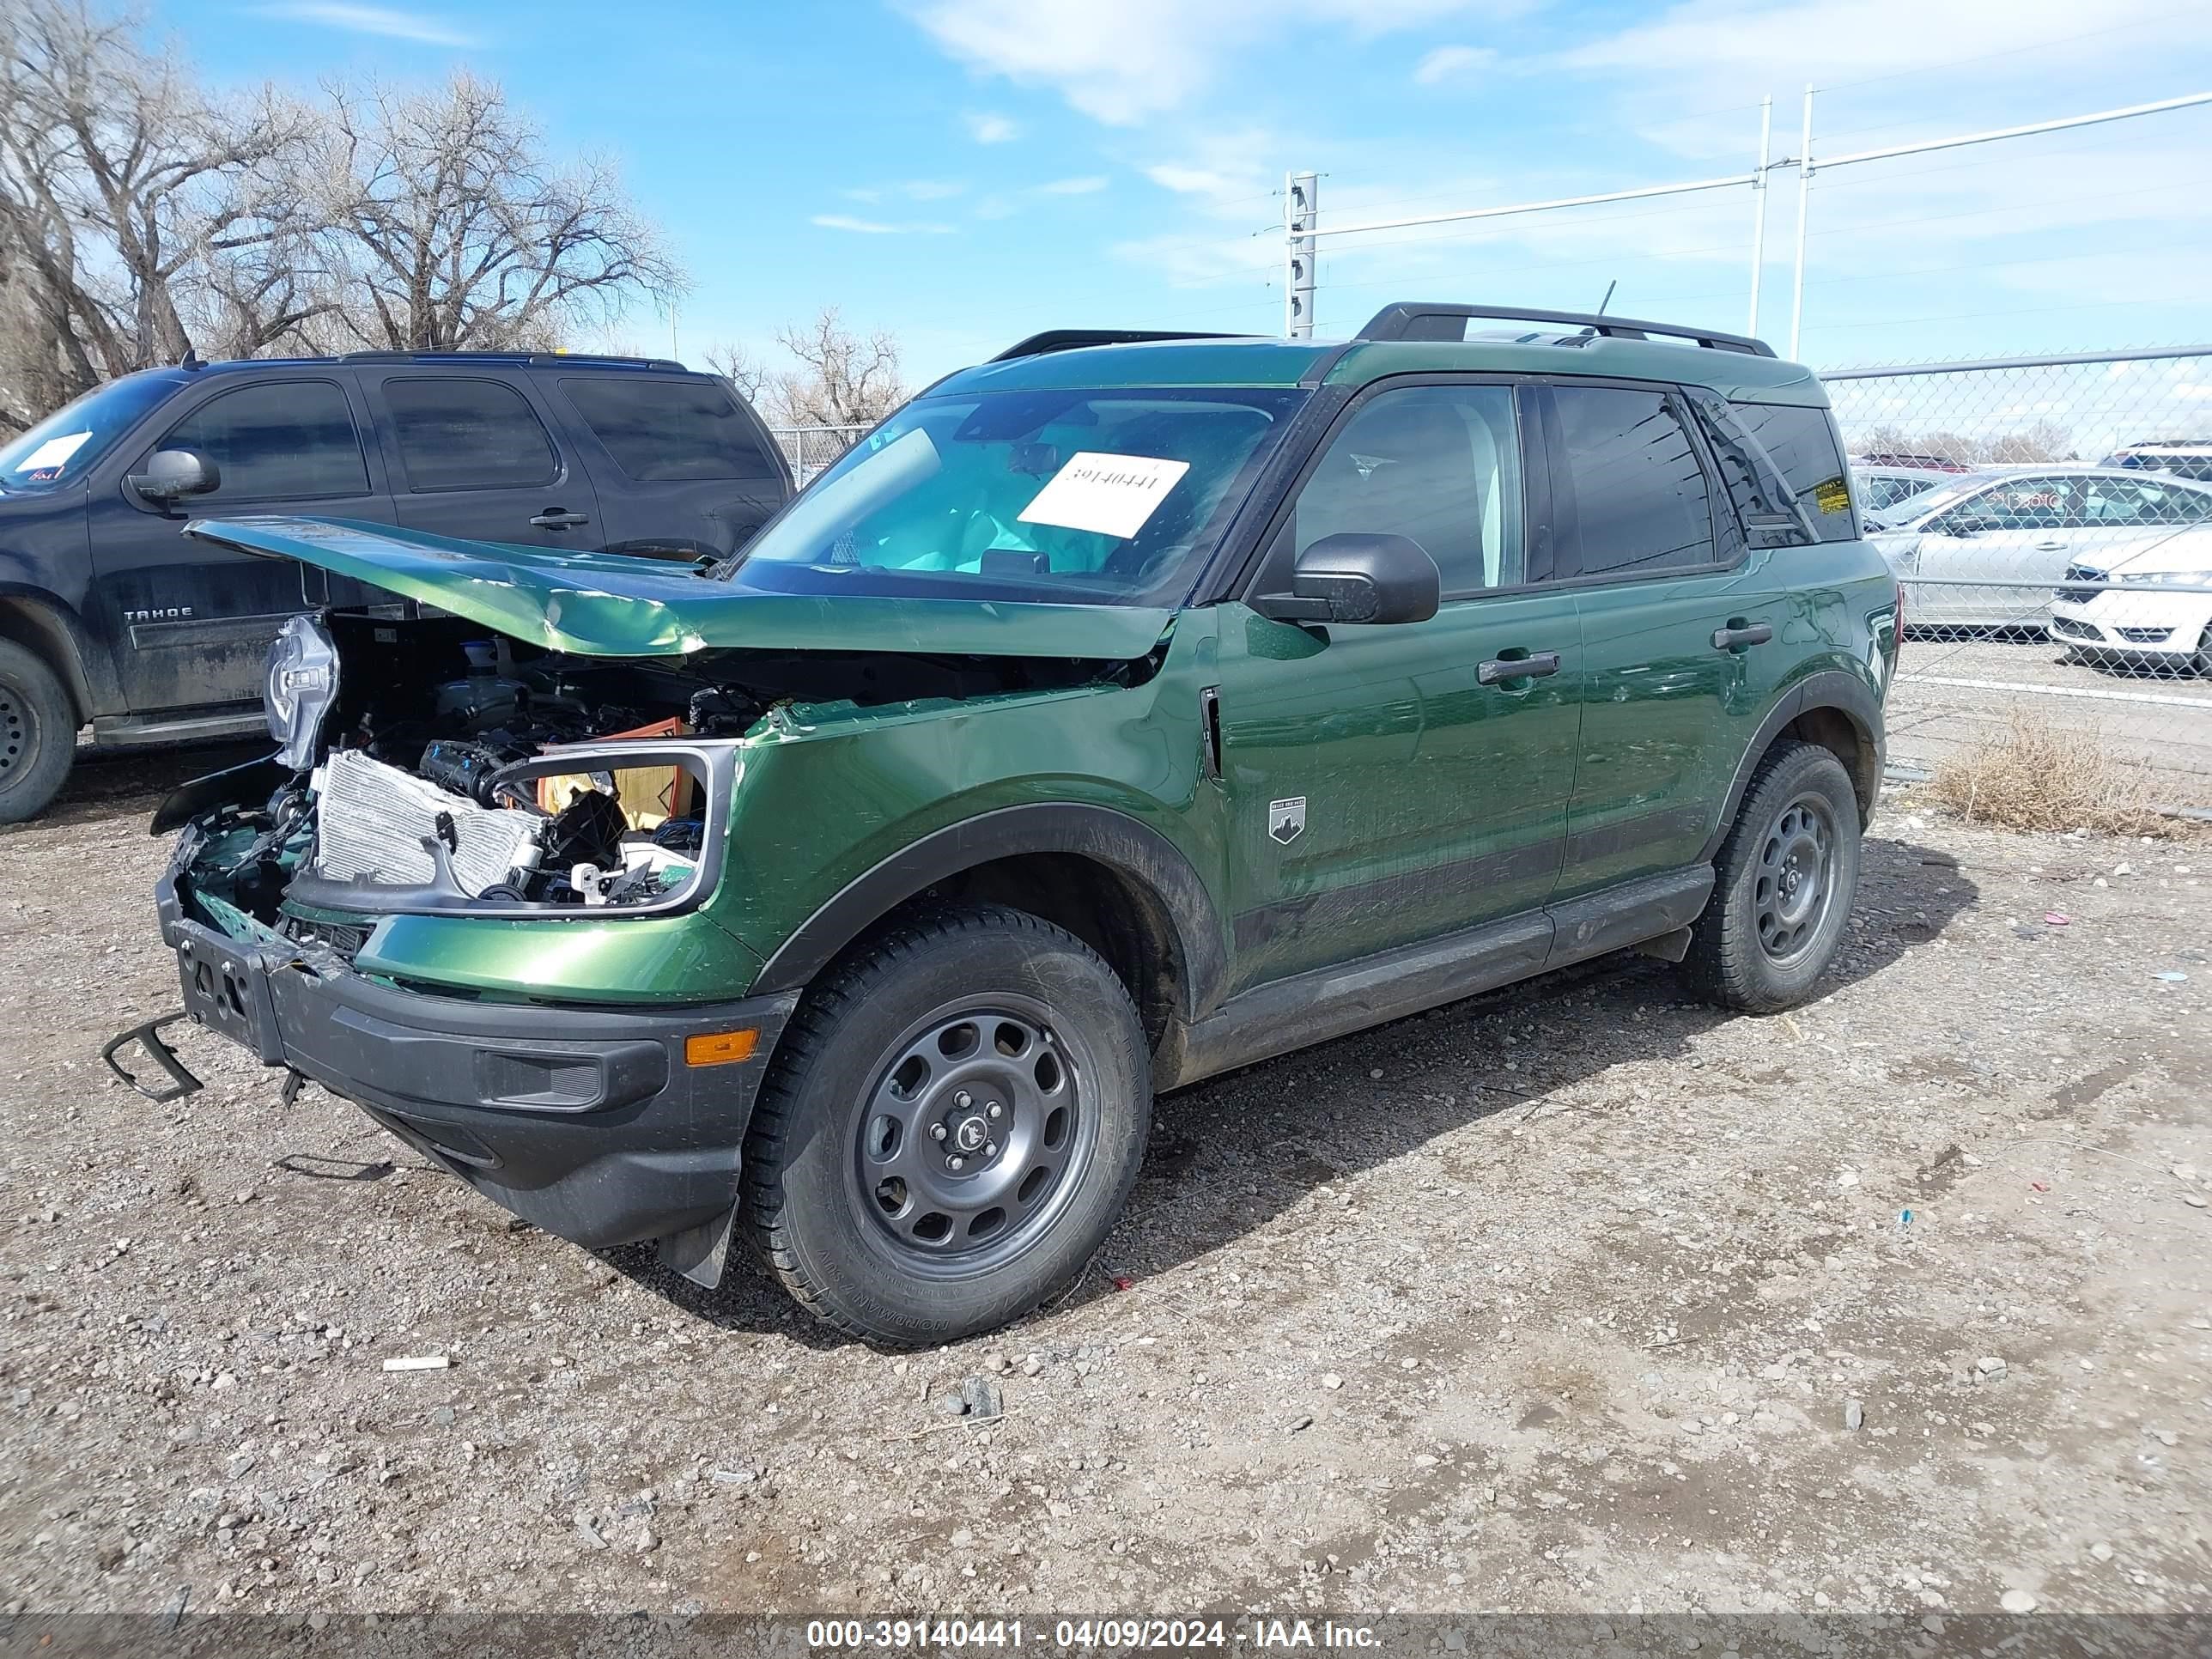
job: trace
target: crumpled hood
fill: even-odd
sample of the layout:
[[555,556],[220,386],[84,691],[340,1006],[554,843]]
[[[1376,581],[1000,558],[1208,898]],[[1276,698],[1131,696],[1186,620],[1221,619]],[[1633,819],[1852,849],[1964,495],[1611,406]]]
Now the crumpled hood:
[[452,538],[364,521],[271,516],[190,521],[183,533],[246,552],[295,559],[437,607],[520,641],[562,653],[611,657],[676,656],[706,649],[833,650],[1133,659],[1151,651],[1166,631],[1174,612],[1157,608],[977,600],[759,593],[698,576],[690,568],[623,555],[579,553]]

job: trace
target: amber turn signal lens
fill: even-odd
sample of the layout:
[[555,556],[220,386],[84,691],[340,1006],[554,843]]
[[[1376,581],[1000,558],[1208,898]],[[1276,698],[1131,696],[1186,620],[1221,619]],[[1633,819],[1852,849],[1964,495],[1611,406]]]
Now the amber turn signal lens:
[[756,1051],[758,1036],[757,1030],[748,1029],[732,1031],[690,1036],[685,1040],[684,1054],[688,1066],[701,1066],[742,1061],[750,1058]]

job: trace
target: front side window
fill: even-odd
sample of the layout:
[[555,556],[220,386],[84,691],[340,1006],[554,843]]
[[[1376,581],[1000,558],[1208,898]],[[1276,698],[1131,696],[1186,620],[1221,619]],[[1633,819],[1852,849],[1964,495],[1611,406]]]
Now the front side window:
[[102,453],[149,411],[192,382],[189,371],[144,372],[112,381],[76,399],[0,447],[0,495],[42,493],[81,482]]
[[1213,545],[1307,393],[1293,389],[1115,389],[1012,391],[921,398],[906,406],[845,455],[748,544],[729,574],[738,586],[773,592],[1018,599],[1087,604],[1174,605],[1187,596]]
[[327,380],[264,381],[218,394],[179,422],[155,447],[189,451],[216,465],[219,472],[218,487],[198,501],[276,501],[361,496],[370,489],[362,448],[347,397],[340,386]]
[[1966,496],[1942,515],[1944,524],[2004,531],[2063,528],[2079,521],[2081,498],[2078,480],[2051,477],[2020,477]]
[[515,388],[495,380],[441,378],[387,380],[383,388],[408,481],[411,490],[526,486],[555,483],[559,474],[558,459],[550,436],[526,398]]
[[589,428],[627,477],[640,483],[772,477],[776,471],[762,451],[757,433],[721,387],[710,381],[665,379],[652,380],[596,374],[562,378],[560,386]]
[[1575,511],[1577,574],[1584,576],[1635,575],[1713,563],[1716,559],[1711,491],[1691,437],[1663,393],[1611,387],[1562,387],[1554,389],[1561,448]]
[[1449,599],[1523,581],[1520,464],[1513,391],[1504,386],[1422,386],[1385,391],[1362,405],[1329,445],[1300,490],[1295,507],[1293,541],[1297,554],[1328,535],[1346,532],[1404,535],[1419,544],[1439,567],[1442,594]]

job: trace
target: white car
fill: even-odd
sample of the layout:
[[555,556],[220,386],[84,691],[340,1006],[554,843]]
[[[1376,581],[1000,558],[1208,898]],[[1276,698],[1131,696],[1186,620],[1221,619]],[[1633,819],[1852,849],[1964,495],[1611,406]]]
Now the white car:
[[[2102,663],[2117,659],[2166,674],[2194,673],[2212,678],[2212,534],[2173,535],[2160,544],[2117,561],[2079,560],[2069,567],[2051,608],[2050,637],[2067,647],[2070,659]],[[2103,588],[2085,585],[2100,582],[2118,584]]]
[[2153,564],[2135,562],[2154,552],[2185,572],[2212,562],[2212,486],[2166,475],[2076,465],[1978,471],[1905,502],[1889,517],[1868,514],[1867,534],[1908,586],[1908,616],[1917,627],[2021,628],[2044,634],[2052,616],[2052,592],[2073,568],[2151,572]]

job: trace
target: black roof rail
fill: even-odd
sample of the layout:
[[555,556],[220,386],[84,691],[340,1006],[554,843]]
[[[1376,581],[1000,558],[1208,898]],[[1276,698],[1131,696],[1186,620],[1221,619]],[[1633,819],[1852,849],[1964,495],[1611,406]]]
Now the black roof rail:
[[1395,302],[1379,310],[1352,337],[1364,341],[1463,342],[1468,323],[1474,319],[1567,325],[1586,331],[1583,339],[1600,337],[1641,339],[1655,335],[1688,340],[1701,347],[1771,357],[1777,356],[1767,343],[1754,337],[1642,319],[1569,312],[1472,305]]
[[534,366],[571,365],[623,367],[661,371],[690,372],[684,364],[673,360],[596,354],[455,349],[396,350],[389,349],[367,349],[344,353],[336,360],[346,363],[433,363],[445,362],[501,362]]
[[1252,338],[1248,335],[1226,335],[1215,331],[1173,331],[1097,329],[1061,329],[1047,331],[1028,337],[994,356],[991,362],[1007,362],[1055,351],[1099,345],[1218,338]]

